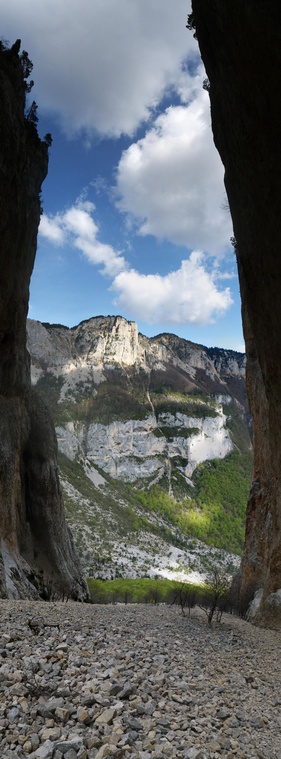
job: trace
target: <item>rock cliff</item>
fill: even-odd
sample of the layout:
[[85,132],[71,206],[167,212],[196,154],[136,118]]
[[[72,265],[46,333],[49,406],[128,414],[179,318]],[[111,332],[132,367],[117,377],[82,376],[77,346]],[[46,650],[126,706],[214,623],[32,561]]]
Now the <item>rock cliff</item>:
[[57,404],[53,405],[59,448],[69,459],[82,458],[87,459],[87,467],[99,468],[119,480],[133,482],[170,476],[170,465],[173,464],[173,477],[178,472],[189,483],[196,466],[203,461],[225,457],[234,446],[226,420],[235,413],[247,420],[245,384],[245,356],[236,352],[205,348],[170,334],[166,334],[150,339],[138,333],[137,324],[118,317],[95,317],[71,329],[57,325],[48,325],[28,319],[28,343],[32,364],[32,381],[51,403],[57,393]]
[[281,259],[280,185],[281,165],[280,138],[281,106],[276,83],[281,63],[281,7],[273,0],[258,2],[254,0],[193,0],[193,17],[189,20],[195,29],[210,85],[212,124],[215,143],[225,167],[225,182],[233,223],[242,301],[242,309],[247,357],[247,384],[254,429],[254,464],[253,479],[247,512],[246,539],[242,571],[241,590],[245,594],[258,590],[252,610],[252,618],[257,624],[281,627],[281,405],[281,356],[280,305]]
[[243,545],[246,500],[249,487],[252,455],[245,381],[245,354],[197,345],[171,334],[162,334],[150,339],[138,333],[137,325],[119,316],[98,316],[71,328],[28,320],[28,348],[30,352],[32,381],[50,407],[56,423],[61,479],[67,513],[87,575],[113,578],[116,574],[138,576],[152,572],[171,576],[174,559],[183,578],[196,570],[202,578],[207,567],[217,562],[234,567]]
[[1,540],[0,559],[0,595],[11,597],[36,597],[47,584],[58,585],[76,598],[85,596],[86,589],[73,541],[65,520],[57,469],[57,446],[54,428],[50,415],[42,400],[31,387],[29,357],[26,347],[26,321],[29,293],[29,283],[35,257],[37,233],[40,215],[40,188],[47,172],[48,158],[47,144],[39,139],[34,114],[25,115],[26,79],[30,72],[30,63],[25,53],[19,54],[20,45],[19,41],[9,49],[0,43],[0,161],[1,167],[0,190],[0,224],[2,273],[0,283],[0,533]]

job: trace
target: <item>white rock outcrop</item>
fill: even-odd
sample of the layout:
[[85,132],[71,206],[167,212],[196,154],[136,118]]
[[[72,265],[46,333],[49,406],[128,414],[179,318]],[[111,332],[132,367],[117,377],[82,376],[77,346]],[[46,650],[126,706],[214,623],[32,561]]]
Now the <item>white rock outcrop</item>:
[[[233,445],[228,431],[224,425],[226,418],[221,411],[215,416],[203,418],[188,417],[183,414],[163,414],[157,422],[153,414],[141,421],[131,419],[126,422],[114,422],[107,425],[96,423],[86,426],[81,423],[68,422],[65,426],[56,428],[59,448],[68,458],[73,459],[78,456],[87,459],[87,464],[101,469],[114,478],[130,482],[145,478],[149,478],[156,474],[164,473],[166,459],[183,459],[186,463],[180,461],[178,466],[189,479],[197,465],[205,460],[225,457],[232,449]],[[167,438],[161,428],[169,427],[175,431],[173,436]],[[182,434],[186,430],[193,430],[188,437],[176,433],[179,428]]]

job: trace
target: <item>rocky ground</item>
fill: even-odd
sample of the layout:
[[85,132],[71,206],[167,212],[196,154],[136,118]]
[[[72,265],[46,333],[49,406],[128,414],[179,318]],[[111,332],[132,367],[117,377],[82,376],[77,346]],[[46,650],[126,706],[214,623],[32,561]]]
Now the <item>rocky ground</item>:
[[213,759],[227,757],[270,759],[281,755],[280,633],[257,629],[234,617],[226,616],[210,630],[203,612],[194,609],[191,617],[183,617],[177,608],[161,606],[95,606],[70,603],[53,603],[1,600],[0,648],[0,756],[4,759],[17,759],[28,756],[32,759],[161,759]]

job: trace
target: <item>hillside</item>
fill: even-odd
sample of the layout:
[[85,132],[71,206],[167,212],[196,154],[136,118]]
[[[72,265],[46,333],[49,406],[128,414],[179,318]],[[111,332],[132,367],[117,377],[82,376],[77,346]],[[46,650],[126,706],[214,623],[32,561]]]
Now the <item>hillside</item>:
[[169,573],[177,567],[182,573],[204,571],[211,561],[226,560],[225,551],[238,555],[243,547],[245,510],[250,481],[251,461],[250,420],[247,407],[245,384],[245,355],[231,351],[205,348],[170,334],[164,334],[150,339],[138,333],[137,325],[120,317],[96,317],[71,329],[61,326],[28,321],[28,345],[32,362],[32,380],[48,403],[55,419],[60,455],[59,459],[66,510],[87,572],[95,576],[113,576],[120,574]]

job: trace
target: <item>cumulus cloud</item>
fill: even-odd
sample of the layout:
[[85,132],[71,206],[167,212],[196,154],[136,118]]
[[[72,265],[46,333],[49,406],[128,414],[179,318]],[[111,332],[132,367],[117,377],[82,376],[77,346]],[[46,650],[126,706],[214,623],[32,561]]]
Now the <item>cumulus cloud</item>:
[[143,275],[133,269],[119,273],[115,278],[111,288],[119,294],[115,304],[134,313],[135,317],[150,323],[192,324],[203,325],[214,322],[214,320],[226,312],[232,303],[232,299],[229,288],[219,290],[216,285],[214,272],[209,273],[204,267],[204,258],[201,253],[193,252],[188,260],[182,261],[181,268],[162,277],[158,274]]
[[93,218],[92,214],[95,209],[94,204],[88,201],[79,201],[68,209],[61,213],[58,213],[54,216],[43,215],[40,223],[39,234],[53,244],[62,246],[63,245],[69,244],[76,248],[87,258],[90,263],[103,266],[101,272],[113,278],[121,270],[126,269],[126,262],[120,252],[115,250],[112,246],[99,241],[98,237],[99,233],[99,228]]
[[166,239],[174,243],[206,251],[214,255],[222,254],[228,248],[232,229],[230,215],[224,208],[223,166],[214,147],[210,125],[210,111],[208,94],[202,89],[202,70],[200,66],[200,75],[192,79],[188,76],[181,92],[183,98],[194,97],[187,105],[171,106],[157,118],[143,138],[134,143],[123,153],[118,166],[116,181],[117,207],[128,216],[129,222],[134,223],[139,235],[153,235],[159,239]]
[[58,214],[56,217],[49,217],[45,214],[41,217],[40,224],[40,229],[39,231],[41,236],[47,238],[48,240],[56,245],[62,245],[65,240],[65,233],[61,222],[61,218]]
[[133,134],[140,123],[148,118],[151,111],[158,103],[166,89],[177,85],[184,69],[183,62],[186,57],[198,55],[198,50],[192,35],[185,29],[186,17],[190,4],[183,0],[173,3],[169,0],[92,0],[47,0],[42,3],[37,0],[1,0],[2,17],[5,21],[5,36],[12,42],[20,36],[35,65],[35,98],[41,107],[58,114],[63,130],[70,135],[85,130],[89,135],[94,129],[103,135],[118,136],[122,133]]
[[39,230],[40,235],[48,240],[50,244],[60,246],[71,246],[77,249],[87,258],[90,263],[102,267],[101,272],[111,278],[110,289],[116,293],[115,305],[122,308],[123,312],[148,323],[195,324],[205,324],[213,322],[231,306],[232,300],[229,288],[220,289],[217,283],[224,274],[220,272],[216,263],[211,271],[209,265],[207,269],[204,254],[197,252],[192,252],[189,258],[183,261],[180,268],[165,275],[156,274],[144,275],[133,269],[121,253],[108,244],[99,241],[100,230],[93,217],[95,207],[93,203],[79,199],[73,206],[53,216],[43,215]]

